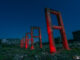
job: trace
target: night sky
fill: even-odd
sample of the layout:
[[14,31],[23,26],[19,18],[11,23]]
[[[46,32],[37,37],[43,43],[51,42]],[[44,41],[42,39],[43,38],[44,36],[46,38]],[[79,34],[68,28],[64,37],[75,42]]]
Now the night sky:
[[[23,38],[21,37],[25,36],[26,31],[27,32],[30,32],[30,26],[39,26],[41,27],[42,35],[42,39],[43,41],[47,41],[48,40],[47,33],[46,23],[45,16],[45,10],[43,9],[48,8],[49,8],[57,10],[61,12],[64,24],[65,30],[66,30],[67,38],[69,39],[73,39],[72,32],[75,31],[80,30],[80,0],[5,0],[7,1],[2,0],[2,1],[0,0],[0,38]],[[51,15],[52,19],[52,22],[54,22],[54,24],[58,24],[56,23],[56,19],[54,15],[53,14],[54,18]],[[57,37],[59,36],[58,31],[55,31],[54,35],[56,35],[53,37]]]

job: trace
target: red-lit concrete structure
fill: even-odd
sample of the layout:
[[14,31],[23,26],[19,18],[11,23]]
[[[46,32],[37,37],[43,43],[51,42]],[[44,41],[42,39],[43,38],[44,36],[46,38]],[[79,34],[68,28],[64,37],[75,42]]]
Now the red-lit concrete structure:
[[31,36],[31,33],[26,33],[25,42],[25,48],[27,49],[29,45],[29,40],[31,40],[29,37],[30,34]]
[[[42,48],[42,43],[41,36],[41,32],[40,27],[31,27],[31,50],[35,49],[34,48],[33,43],[33,38],[39,38],[40,42],[40,48]],[[33,32],[36,28],[37,29],[39,33],[39,36],[34,36]]]
[[[56,52],[56,48],[54,42],[53,33],[53,29],[57,29],[60,30],[61,36],[63,41],[63,45],[65,49],[70,50],[70,48],[69,48],[66,36],[64,27],[61,15],[61,13],[57,11],[49,9],[50,8],[46,8],[45,11],[46,20],[47,24],[47,28],[49,41],[50,53]],[[58,24],[58,26],[55,26],[51,24],[51,19],[50,14],[53,14],[57,16]]]
[[22,49],[24,46],[24,44],[25,38],[22,38],[20,46]]

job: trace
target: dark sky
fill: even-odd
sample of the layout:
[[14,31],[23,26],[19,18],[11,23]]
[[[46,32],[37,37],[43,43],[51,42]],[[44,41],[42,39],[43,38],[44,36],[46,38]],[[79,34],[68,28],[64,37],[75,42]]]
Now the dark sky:
[[[80,0],[21,0],[23,1],[19,0],[5,0],[7,1],[2,0],[2,1],[0,0],[0,38],[23,38],[21,37],[25,36],[26,31],[27,32],[30,32],[30,26],[40,26],[42,31],[43,40],[45,39],[46,41],[48,37],[47,36],[47,32],[45,18],[45,14],[44,10],[45,8],[49,8],[57,10],[61,12],[65,28],[67,36],[68,40],[69,39],[73,38],[72,33],[73,31],[80,30]],[[55,34],[54,32],[54,34],[56,38],[59,34],[58,33],[58,30]],[[53,23],[54,21],[56,25],[56,23],[55,18],[53,18]]]

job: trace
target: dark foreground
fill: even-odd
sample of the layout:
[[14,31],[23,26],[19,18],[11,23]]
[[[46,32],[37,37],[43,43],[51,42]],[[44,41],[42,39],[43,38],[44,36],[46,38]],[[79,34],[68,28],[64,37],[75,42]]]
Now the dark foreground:
[[76,56],[80,56],[80,48],[76,48],[75,46],[75,48],[71,48],[71,49],[72,50],[68,51],[61,48],[57,50],[60,50],[56,53],[51,54],[50,55],[48,46],[47,44],[45,48],[44,46],[41,50],[40,48],[36,46],[35,49],[36,50],[31,51],[30,48],[28,49],[18,47],[14,46],[10,46],[2,45],[0,47],[0,60],[76,60]]

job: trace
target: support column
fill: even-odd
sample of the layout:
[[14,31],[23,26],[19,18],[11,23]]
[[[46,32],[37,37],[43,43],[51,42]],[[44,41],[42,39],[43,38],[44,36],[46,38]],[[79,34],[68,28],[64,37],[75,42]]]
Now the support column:
[[35,49],[34,48],[33,43],[33,29],[31,29],[31,50]]
[[[40,27],[31,27],[31,39],[32,43],[31,44],[31,48],[34,49],[33,42],[33,38],[39,38],[40,44],[40,48],[42,48],[42,44],[41,33]],[[36,29],[37,29],[39,34],[38,36],[34,36],[33,34],[33,30]]]
[[58,24],[63,27],[62,28],[60,31],[62,37],[63,43],[64,48],[68,50],[70,50],[67,39],[65,31],[64,26],[62,19],[60,12],[59,13],[57,16],[58,20]]
[[26,32],[25,44],[25,47],[27,50],[28,46],[28,40],[29,36],[28,38],[27,34]]
[[39,36],[40,44],[40,48],[42,48],[42,39],[41,34],[41,30],[39,28]]
[[[53,33],[52,29],[56,29],[60,30],[61,36],[63,41],[63,45],[66,50],[70,50],[69,45],[68,47],[67,37],[66,36],[64,27],[61,15],[59,11],[52,10],[47,8],[46,10],[45,8],[45,13],[47,25],[47,29],[48,33],[49,43],[50,51],[51,53],[56,52],[56,50],[53,40]],[[58,22],[58,26],[53,26],[51,22],[51,20],[50,13],[55,14],[57,16]]]
[[51,21],[50,17],[51,19],[50,15],[50,11],[47,9],[45,9],[45,14],[46,18],[47,26],[48,35],[49,41],[50,53],[56,52],[56,50],[55,45],[53,39],[54,41],[53,37],[53,33],[52,28]]
[[20,46],[21,46],[22,49],[24,46],[24,38],[22,38]]

